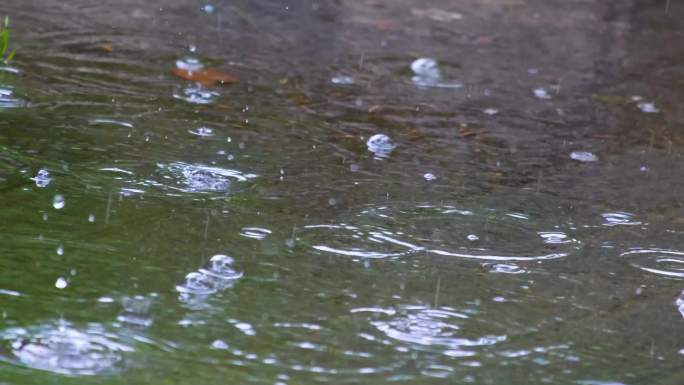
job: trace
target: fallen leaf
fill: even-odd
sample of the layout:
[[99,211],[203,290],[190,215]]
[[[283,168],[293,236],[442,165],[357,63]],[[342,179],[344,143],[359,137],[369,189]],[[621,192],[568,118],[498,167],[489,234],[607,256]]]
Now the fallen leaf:
[[219,70],[210,68],[203,68],[195,70],[191,70],[179,68],[175,68],[173,72],[175,75],[183,79],[195,82],[207,86],[218,84],[220,85],[233,83],[239,80],[235,77]]

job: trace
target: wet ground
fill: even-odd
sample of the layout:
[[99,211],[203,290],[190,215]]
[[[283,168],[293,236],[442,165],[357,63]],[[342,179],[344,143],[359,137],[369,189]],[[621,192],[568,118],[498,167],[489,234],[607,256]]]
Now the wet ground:
[[[0,385],[49,384],[583,384],[678,384],[684,382],[684,298],[677,299],[684,288],[684,132],[684,45],[684,5],[674,1],[525,0],[347,1],[73,1],[3,0],[0,14],[10,15],[16,59],[0,75]],[[175,76],[173,70],[202,66],[240,78],[231,85],[204,85]]]

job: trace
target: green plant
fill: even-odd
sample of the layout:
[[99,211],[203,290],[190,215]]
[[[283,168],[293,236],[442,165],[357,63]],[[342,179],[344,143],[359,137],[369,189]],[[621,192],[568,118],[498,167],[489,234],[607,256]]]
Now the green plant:
[[4,23],[0,24],[0,64],[7,65],[11,61],[14,56],[16,52],[14,50],[8,53],[10,32],[9,27],[9,17],[5,17]]

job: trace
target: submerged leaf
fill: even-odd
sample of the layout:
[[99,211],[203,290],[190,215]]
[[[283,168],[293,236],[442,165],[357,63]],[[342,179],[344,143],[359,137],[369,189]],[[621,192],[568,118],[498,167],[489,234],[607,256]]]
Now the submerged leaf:
[[219,70],[210,68],[204,68],[192,70],[181,68],[177,68],[172,72],[177,76],[183,79],[199,83],[206,86],[217,84],[230,84],[238,81],[239,80],[235,77]]

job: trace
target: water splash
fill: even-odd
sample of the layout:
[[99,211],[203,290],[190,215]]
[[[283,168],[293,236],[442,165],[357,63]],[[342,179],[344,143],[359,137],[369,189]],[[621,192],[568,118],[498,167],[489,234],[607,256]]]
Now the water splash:
[[590,152],[582,151],[574,151],[570,153],[570,158],[577,161],[582,162],[595,162],[599,160],[598,156]]
[[182,162],[175,162],[168,164],[157,164],[158,168],[170,178],[178,180],[179,190],[186,192],[228,192],[231,187],[232,181],[244,182],[256,177],[258,175],[240,172],[236,170],[207,166],[200,164],[190,164]]
[[234,285],[236,281],[242,277],[243,273],[237,270],[233,266],[234,262],[233,258],[222,254],[217,254],[210,259],[209,266],[187,274],[183,283],[176,286],[176,291],[180,293],[179,298],[180,301],[187,304],[193,308],[202,308],[205,300],[211,295],[220,291],[226,290]]
[[121,365],[125,353],[134,352],[133,348],[119,341],[116,335],[106,332],[102,326],[94,323],[90,324],[84,329],[77,329],[65,321],[61,320],[55,324],[51,323],[28,328],[10,328],[0,332],[0,338],[8,347],[4,351],[11,352],[11,356],[0,356],[0,359],[19,364],[32,368],[62,374],[76,376],[89,376],[114,371]]
[[48,170],[44,169],[39,169],[35,177],[31,178],[35,183],[37,187],[42,188],[46,187],[52,182],[52,178]]
[[198,104],[203,105],[213,103],[215,99],[219,96],[219,92],[204,89],[199,86],[193,86],[184,88],[179,92],[174,93],[173,96],[176,99],[182,100],[189,103],[194,104]]
[[464,84],[456,83],[443,83],[441,73],[436,60],[432,58],[420,58],[415,60],[411,63],[410,67],[414,74],[412,81],[416,86],[421,87],[457,88],[462,88]]
[[366,144],[369,151],[373,153],[376,159],[381,159],[388,158],[392,151],[395,149],[396,145],[392,141],[388,135],[382,134],[375,134],[369,138]]

